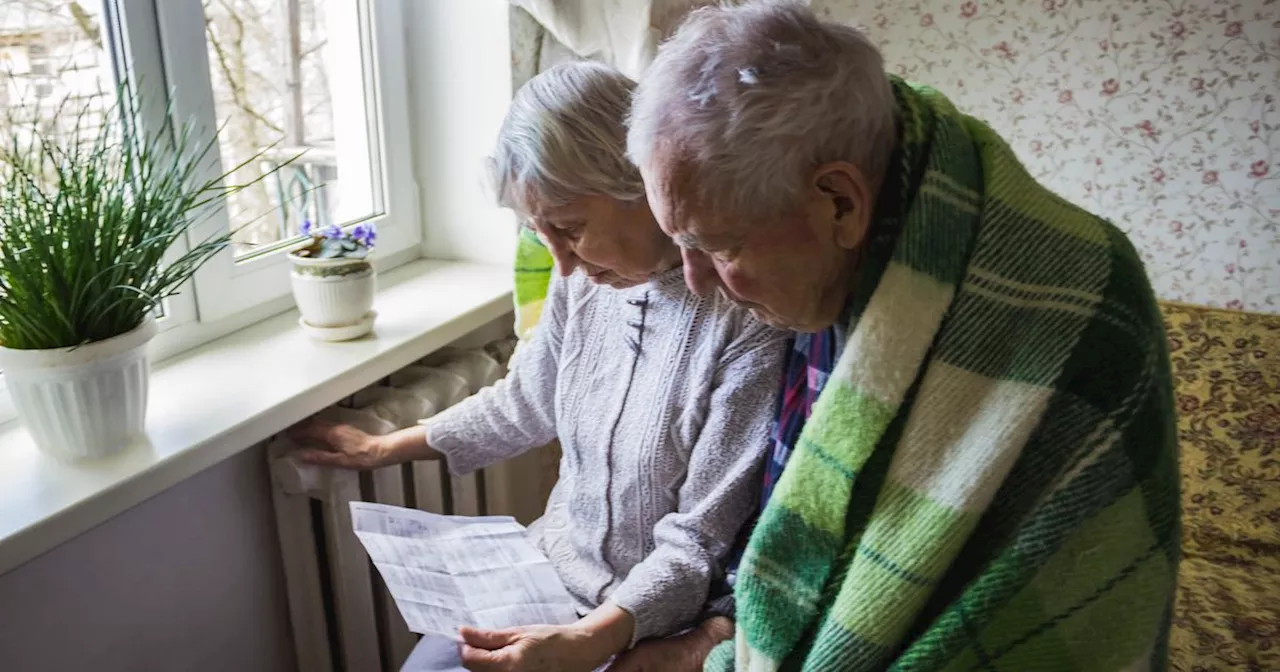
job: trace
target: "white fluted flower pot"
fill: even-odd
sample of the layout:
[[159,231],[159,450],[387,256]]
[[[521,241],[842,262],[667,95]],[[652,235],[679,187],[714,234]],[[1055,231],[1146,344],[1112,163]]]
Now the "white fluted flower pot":
[[150,366],[147,346],[156,334],[155,321],[149,319],[133,331],[107,340],[72,348],[37,350],[20,350],[0,347],[0,366],[13,401],[35,443],[44,452],[64,462],[104,457],[121,451],[143,434],[147,407]]
[[311,259],[291,255],[292,268],[291,275],[292,291],[304,325],[314,337],[326,340],[347,340],[360,337],[372,330],[374,314],[372,310],[376,288],[376,275],[369,259]]

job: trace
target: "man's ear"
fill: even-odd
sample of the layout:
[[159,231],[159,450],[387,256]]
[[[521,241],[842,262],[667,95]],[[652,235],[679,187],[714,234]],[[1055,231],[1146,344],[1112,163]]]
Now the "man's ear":
[[818,167],[814,173],[812,184],[823,196],[831,201],[830,211],[833,217],[833,228],[836,243],[843,249],[854,249],[863,242],[870,225],[874,201],[871,185],[860,169],[848,162],[832,162]]

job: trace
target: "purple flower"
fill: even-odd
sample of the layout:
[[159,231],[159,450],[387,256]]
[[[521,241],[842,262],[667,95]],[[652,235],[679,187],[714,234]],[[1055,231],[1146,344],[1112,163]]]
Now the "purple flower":
[[362,223],[355,226],[352,231],[351,235],[354,240],[364,246],[369,248],[373,247],[377,234],[375,225],[370,223],[366,224]]
[[344,234],[341,228],[337,225],[330,225],[321,229],[320,233],[326,238],[333,240],[341,240]]
[[310,219],[305,219],[302,224],[300,228],[300,235],[305,236],[311,236],[313,233],[314,226]]

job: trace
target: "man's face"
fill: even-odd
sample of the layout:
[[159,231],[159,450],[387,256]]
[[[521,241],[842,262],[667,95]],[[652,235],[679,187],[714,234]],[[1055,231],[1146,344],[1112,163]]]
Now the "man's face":
[[661,229],[681,247],[687,286],[698,295],[718,290],[770,326],[802,332],[819,331],[835,323],[843,309],[854,280],[858,250],[869,225],[869,190],[860,173],[847,164],[819,168],[796,206],[785,215],[770,221],[743,222],[726,217],[699,205],[672,175],[685,175],[685,185],[697,177],[686,171],[651,171],[653,176],[643,170],[649,203]]
[[774,327],[798,331],[817,331],[831,325],[838,317],[845,293],[840,286],[850,259],[849,251],[837,245],[819,203],[774,221],[745,224],[696,207],[678,191],[650,189],[650,204],[661,228],[681,248],[686,284],[699,295],[718,290],[735,302],[749,309],[756,318]]

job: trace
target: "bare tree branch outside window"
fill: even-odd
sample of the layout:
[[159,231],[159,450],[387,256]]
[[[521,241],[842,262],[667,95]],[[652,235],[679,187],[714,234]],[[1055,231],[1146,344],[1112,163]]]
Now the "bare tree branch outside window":
[[[338,198],[332,103],[325,61],[326,35],[325,0],[203,0],[206,40],[217,122],[227,128],[220,148],[224,166],[234,166],[272,146],[265,163],[246,165],[232,177],[239,184],[251,183],[274,165],[302,154],[294,164],[229,200],[228,207],[238,255],[269,247],[294,236],[305,219],[322,226],[331,223]],[[8,138],[33,121],[48,129],[58,129],[71,115],[58,115],[59,106],[86,107],[100,113],[110,107],[114,81],[100,28],[103,9],[102,1],[0,0],[0,138]]]
[[[206,36],[218,121],[227,125],[227,137],[234,141],[221,147],[224,165],[234,165],[267,147],[276,146],[267,157],[279,161],[301,154],[302,158],[277,176],[241,193],[230,205],[233,225],[251,222],[236,234],[237,252],[244,253],[293,237],[306,219],[318,225],[331,224],[338,168],[334,160],[333,111],[324,58],[325,45],[324,0],[203,0],[206,20]],[[245,166],[235,178],[248,183],[271,166],[266,164]]]
[[101,120],[101,115],[110,105],[114,84],[98,26],[102,10],[101,2],[63,2],[51,0],[0,0],[0,138],[12,139],[15,134],[20,136],[34,123],[45,129],[69,132],[68,119],[75,115],[58,115],[59,108],[87,109],[91,111],[88,121]]

